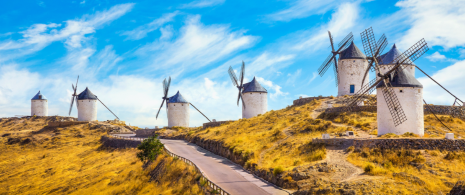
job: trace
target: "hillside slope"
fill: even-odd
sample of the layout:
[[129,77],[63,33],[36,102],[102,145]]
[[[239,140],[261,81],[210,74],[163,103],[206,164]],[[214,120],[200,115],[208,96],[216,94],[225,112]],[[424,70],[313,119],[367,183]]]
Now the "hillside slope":
[[52,128],[46,127],[47,122],[61,119],[54,117],[40,117],[28,119],[9,119],[0,121],[0,171],[0,194],[117,194],[203,194],[194,180],[198,177],[193,168],[180,161],[164,155],[160,155],[157,160],[144,168],[142,163],[136,157],[137,149],[111,149],[102,147],[99,141],[100,137],[106,134],[109,129],[104,127],[100,124],[91,124],[77,125],[64,128]]

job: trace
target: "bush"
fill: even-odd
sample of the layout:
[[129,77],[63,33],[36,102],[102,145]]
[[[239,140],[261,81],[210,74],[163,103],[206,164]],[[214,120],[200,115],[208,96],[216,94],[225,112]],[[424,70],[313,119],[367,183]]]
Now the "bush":
[[347,152],[355,151],[354,150],[354,146],[351,146],[347,148],[346,151]]
[[273,175],[276,176],[284,172],[284,170],[282,166],[279,166],[274,169],[273,170]]
[[158,138],[158,135],[154,135],[156,136],[152,136],[147,139],[146,139],[136,148],[141,151],[137,153],[137,157],[143,162],[145,162],[152,161],[156,159],[157,155],[161,154],[164,147],[164,146],[160,141]]

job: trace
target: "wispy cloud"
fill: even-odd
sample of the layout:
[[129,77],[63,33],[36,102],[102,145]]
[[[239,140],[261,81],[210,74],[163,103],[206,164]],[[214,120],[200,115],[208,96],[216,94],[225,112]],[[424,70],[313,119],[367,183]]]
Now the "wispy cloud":
[[180,8],[199,8],[210,7],[223,4],[226,1],[224,0],[195,0],[197,1],[189,2],[191,3],[181,5]]
[[127,37],[127,39],[132,40],[138,40],[143,38],[147,36],[148,33],[156,30],[160,28],[167,23],[173,21],[175,16],[180,12],[176,11],[172,13],[170,13],[164,14],[162,17],[158,18],[147,24],[140,26],[133,30],[122,33],[122,35],[128,36]]
[[161,69],[163,70],[170,69],[180,75],[183,71],[190,70],[194,70],[203,67],[243,49],[252,46],[259,38],[248,35],[244,35],[245,31],[233,31],[226,25],[205,25],[200,22],[200,16],[192,16],[187,19],[186,24],[178,31],[179,36],[172,40],[162,40],[156,41],[141,48],[136,51],[137,55],[146,57],[150,60],[147,68],[152,71]]
[[281,89],[282,87],[273,83],[273,82],[269,80],[265,80],[264,78],[260,77],[256,77],[257,81],[261,84],[265,86],[265,87],[269,89],[272,89],[276,92],[274,93],[270,93],[270,91],[268,91],[272,100],[277,100],[275,99],[279,96],[285,96],[289,94],[286,92],[282,92]]
[[11,57],[17,57],[37,51],[42,49],[53,42],[65,40],[65,46],[72,48],[78,48],[82,47],[83,42],[87,40],[86,34],[87,35],[95,33],[95,30],[112,21],[120,17],[131,10],[134,4],[130,3],[131,4],[122,4],[114,6],[107,10],[90,15],[84,15],[81,19],[75,20],[69,20],[64,22],[64,25],[55,23],[45,24],[34,24],[26,30],[21,32],[22,36],[22,39],[5,41],[0,43],[0,55],[2,52],[7,52],[10,50],[14,50],[21,49],[21,52],[17,52]]
[[462,35],[465,30],[465,13],[462,8],[465,4],[464,0],[449,0],[445,1],[427,0],[404,0],[397,3],[396,5],[402,9],[403,13],[407,15],[408,17],[406,21],[411,26],[400,40],[399,44],[402,48],[406,48],[413,44],[422,38],[425,38],[430,45],[442,46],[447,49],[459,46],[465,46],[465,36]]
[[289,21],[295,19],[304,18],[313,15],[321,14],[325,13],[330,10],[336,8],[339,4],[344,3],[344,1],[324,0],[296,0],[298,1],[293,1],[289,7],[285,9],[275,13],[269,15],[266,17],[274,21]]
[[433,62],[435,62],[445,60],[447,59],[445,55],[443,55],[436,51],[436,52],[431,55],[426,57],[428,59]]

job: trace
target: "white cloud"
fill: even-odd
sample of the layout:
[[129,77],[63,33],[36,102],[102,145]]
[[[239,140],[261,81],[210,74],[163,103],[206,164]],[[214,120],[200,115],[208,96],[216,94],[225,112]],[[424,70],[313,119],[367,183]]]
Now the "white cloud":
[[462,48],[458,50],[459,54],[460,54],[460,58],[465,58],[465,49]]
[[313,80],[317,78],[318,74],[317,72],[313,72],[312,74],[312,78],[310,78],[307,84],[310,84]]
[[164,14],[162,17],[158,18],[147,24],[140,26],[133,30],[122,33],[122,35],[128,36],[127,37],[127,39],[132,40],[138,40],[143,38],[147,36],[148,33],[156,30],[160,28],[165,24],[173,21],[175,16],[180,12],[176,11],[172,13],[170,13]]
[[295,73],[291,74],[288,74],[289,79],[288,77],[286,84],[294,86],[296,85],[294,85],[297,79],[299,79],[300,75],[301,75],[302,69],[298,69]]
[[323,47],[328,45],[328,30],[331,31],[335,39],[346,36],[349,30],[355,26],[359,17],[359,3],[344,3],[339,6],[337,10],[332,14],[331,19],[327,24],[322,26],[318,28],[316,32],[305,32],[301,34],[302,38],[296,39],[298,40],[293,47],[294,50],[299,50],[316,51]]
[[114,6],[107,10],[90,15],[84,15],[81,19],[65,21],[65,25],[52,23],[48,24],[34,24],[26,30],[21,32],[23,38],[15,41],[10,40],[0,43],[0,54],[8,52],[10,50],[16,50],[21,49],[21,52],[17,52],[10,57],[19,57],[42,49],[52,43],[52,42],[65,40],[65,45],[70,48],[81,48],[84,41],[88,40],[87,35],[94,33],[96,29],[120,17],[131,10],[134,4],[130,3],[131,4],[122,4]]
[[[465,61],[459,61],[454,64],[443,69],[431,75],[431,77],[442,85],[455,95],[460,98],[465,97],[465,91],[461,82],[465,76]],[[423,96],[425,100],[429,103],[439,104],[450,105],[454,102],[455,98],[450,95],[431,80],[425,76],[417,79],[423,84],[424,91]],[[417,72],[418,75],[423,73]],[[463,98],[462,101],[465,101]]]
[[226,1],[224,0],[195,0],[197,1],[189,2],[191,3],[181,5],[180,8],[199,8],[210,7],[223,4]]
[[187,18],[186,25],[180,29],[179,36],[173,40],[164,40],[156,41],[137,50],[138,55],[146,57],[150,60],[147,68],[149,71],[164,70],[169,70],[180,75],[183,71],[192,70],[202,67],[232,54],[243,49],[251,46],[256,42],[258,38],[253,36],[244,35],[245,31],[231,31],[227,25],[203,25],[200,21],[200,15]]
[[465,36],[462,35],[465,30],[465,13],[463,9],[465,2],[464,0],[446,0],[442,1],[432,0],[404,0],[399,2],[395,5],[402,9],[402,12],[408,16],[408,20],[404,21],[406,23],[411,24],[411,27],[400,40],[399,44],[401,48],[407,48],[422,38],[426,40],[430,46],[441,46],[447,49],[459,46],[465,46]]
[[289,21],[293,19],[304,18],[312,15],[325,13],[329,10],[332,9],[342,2],[339,1],[335,2],[334,0],[298,0],[291,3],[290,7],[284,10],[268,15],[268,19],[269,18],[275,21]]
[[442,61],[448,59],[445,56],[436,51],[436,52],[431,55],[426,57],[428,59],[433,62]]
[[279,85],[273,84],[273,82],[265,79],[261,77],[256,77],[257,80],[260,84],[265,86],[266,87],[273,89],[276,92],[274,93],[270,93],[270,98],[274,100],[279,96],[285,96],[289,94],[287,92],[283,92],[281,91],[281,87]]

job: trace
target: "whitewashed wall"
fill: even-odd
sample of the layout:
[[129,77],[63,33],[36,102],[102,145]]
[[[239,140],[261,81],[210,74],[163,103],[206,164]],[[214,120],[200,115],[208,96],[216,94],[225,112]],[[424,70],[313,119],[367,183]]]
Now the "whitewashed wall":
[[168,127],[178,126],[185,127],[189,127],[189,120],[190,116],[189,109],[189,103],[168,103]]
[[31,116],[35,115],[38,116],[48,116],[48,100],[31,100]]
[[79,104],[78,105],[78,121],[96,121],[97,119],[97,100],[83,99],[85,100],[78,100]]
[[[362,80],[366,70],[368,66],[367,60],[363,59],[343,59],[339,60],[338,67],[339,83],[338,81],[338,96],[351,95],[355,94],[357,92],[361,89]],[[350,85],[354,85],[354,93],[350,93]],[[365,79],[365,83],[369,82],[369,74]]]
[[[407,67],[403,68],[408,72],[414,76],[415,76],[415,69],[416,69],[414,65],[402,65]],[[382,74],[383,74],[392,69],[393,67],[393,65],[380,65],[380,69]],[[378,72],[377,68],[376,70],[375,68],[376,72],[377,74]]]
[[[404,87],[404,88],[397,87],[392,88],[395,92],[404,112],[407,117],[407,121],[404,122],[396,127],[393,122],[392,117],[388,108],[382,92],[381,91],[382,87],[377,89],[377,111],[378,131],[378,135],[383,135],[389,133],[394,133],[400,135],[409,132],[422,136],[424,135],[424,124],[423,101],[423,88]],[[399,93],[401,89],[403,92]]]
[[242,93],[242,97],[245,103],[246,107],[245,110],[243,106],[242,107],[242,118],[250,118],[258,115],[259,114],[263,114],[267,112],[267,93],[259,92],[248,92],[246,93]]

